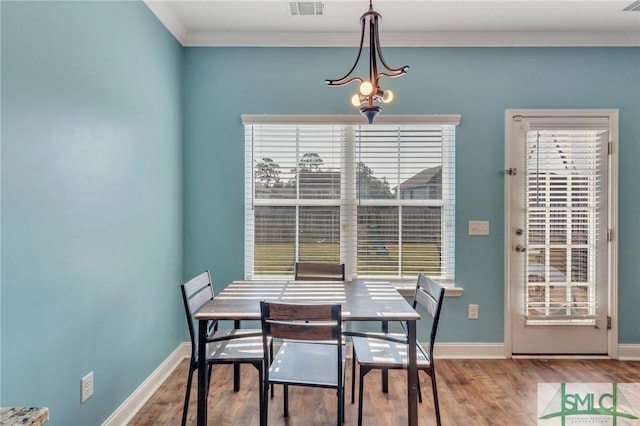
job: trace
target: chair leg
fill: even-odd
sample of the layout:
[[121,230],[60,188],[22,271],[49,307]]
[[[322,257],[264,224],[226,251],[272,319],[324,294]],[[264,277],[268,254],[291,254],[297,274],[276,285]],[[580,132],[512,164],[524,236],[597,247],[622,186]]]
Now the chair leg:
[[258,381],[259,385],[258,388],[259,398],[259,402],[260,426],[266,426],[266,423],[264,421],[264,406],[266,398],[264,393],[263,374],[263,364],[264,363],[260,362],[253,365],[258,369]]
[[435,371],[432,366],[430,373],[431,380],[432,384],[432,390],[434,401],[434,405],[437,425],[439,426],[441,425],[441,421],[439,405],[438,397],[437,393],[436,376]]
[[185,397],[181,425],[185,426],[186,422],[187,415],[189,403],[192,381],[195,364],[194,364],[193,359],[190,363],[187,383],[185,393]]
[[344,424],[346,421],[346,417],[345,402],[346,396],[345,387],[343,386],[342,390],[341,407],[342,423]]
[[419,370],[417,372],[417,386],[419,403],[421,403],[423,402],[422,397],[421,387],[420,383],[420,379]]
[[266,370],[264,379],[263,377],[262,393],[262,397],[263,403],[261,408],[260,417],[260,422],[262,426],[267,426],[268,422],[268,416],[269,408],[268,410],[269,403],[269,399],[267,397],[269,390],[269,383],[266,376]]
[[212,375],[213,365],[214,364],[210,364],[208,365],[207,374],[207,395],[208,395],[210,387],[210,383]]
[[364,394],[363,390],[364,376],[370,371],[368,368],[364,368],[360,364],[359,385],[359,391],[358,414],[358,426],[362,426],[363,408],[363,394]]
[[356,363],[356,359],[355,350],[352,354],[352,359],[351,380],[351,404],[355,403],[355,379]]
[[239,392],[240,388],[240,377],[241,379],[240,363],[234,363],[234,381],[233,388],[234,392]]
[[[273,341],[272,342],[271,340],[269,349],[270,355],[270,360],[273,360]],[[274,396],[274,389],[275,385],[273,384],[272,383],[270,387],[271,391],[271,398],[275,397]],[[265,366],[266,369],[268,369],[268,366]],[[266,375],[266,370],[265,373]],[[265,396],[266,398],[266,393]]]
[[382,393],[388,393],[388,380],[389,370],[385,368],[381,369],[381,387]]
[[337,391],[337,426],[341,426],[343,422],[342,407],[343,398],[342,397],[342,392],[340,388],[338,388]]
[[288,393],[289,387],[288,385],[284,385],[283,399],[284,407],[284,417],[288,417],[289,413],[288,401],[289,397]]

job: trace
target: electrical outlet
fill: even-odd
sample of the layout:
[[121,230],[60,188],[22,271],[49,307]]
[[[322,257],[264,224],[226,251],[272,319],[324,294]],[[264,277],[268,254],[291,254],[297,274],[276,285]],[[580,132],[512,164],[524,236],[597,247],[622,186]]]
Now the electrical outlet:
[[468,234],[472,235],[489,236],[489,221],[469,221],[468,228]]
[[468,311],[468,318],[471,319],[478,319],[478,305],[476,304],[469,304]]
[[92,371],[81,379],[81,403],[83,403],[94,394],[94,380],[93,371]]

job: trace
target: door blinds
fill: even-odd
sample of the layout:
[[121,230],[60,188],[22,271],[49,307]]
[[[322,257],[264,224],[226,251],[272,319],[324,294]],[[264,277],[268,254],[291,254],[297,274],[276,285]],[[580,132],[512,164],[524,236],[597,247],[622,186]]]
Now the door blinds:
[[592,119],[582,121],[574,119],[571,124],[539,123],[532,125],[526,135],[526,233],[527,261],[525,266],[526,298],[526,316],[529,323],[541,321],[579,322],[595,318],[598,307],[598,286],[606,286],[606,275],[601,260],[606,260],[606,239],[607,213],[606,204],[608,123]]

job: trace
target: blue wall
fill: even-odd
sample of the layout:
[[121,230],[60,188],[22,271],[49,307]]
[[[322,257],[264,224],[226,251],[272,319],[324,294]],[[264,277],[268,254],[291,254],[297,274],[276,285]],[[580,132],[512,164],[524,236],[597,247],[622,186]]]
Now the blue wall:
[[[50,407],[50,425],[85,426],[101,424],[186,337],[178,286],[182,279],[182,167],[181,74],[183,50],[142,2],[2,2],[2,288],[1,323],[2,329],[1,406],[30,405]],[[94,370],[95,395],[84,404],[80,405],[80,377]]]
[[[502,342],[504,338],[504,179],[498,172],[504,168],[504,109],[521,108],[620,108],[620,222],[619,247],[620,343],[640,343],[637,308],[640,302],[639,269],[637,242],[640,238],[640,192],[637,185],[640,177],[640,48],[405,48],[385,50],[385,59],[393,66],[410,65],[409,73],[401,78],[387,81],[385,87],[392,88],[396,95],[394,103],[383,108],[383,114],[463,114],[457,130],[456,283],[465,289],[462,298],[447,298],[438,341],[461,342]],[[219,289],[230,281],[243,277],[243,203],[244,139],[240,114],[356,114],[349,104],[352,88],[327,88],[323,80],[342,76],[355,58],[354,48],[187,48],[185,54],[185,270],[189,276],[209,267]],[[469,237],[466,232],[468,220],[488,220],[491,224],[491,236],[482,238]],[[468,303],[480,304],[480,320],[467,320]]]

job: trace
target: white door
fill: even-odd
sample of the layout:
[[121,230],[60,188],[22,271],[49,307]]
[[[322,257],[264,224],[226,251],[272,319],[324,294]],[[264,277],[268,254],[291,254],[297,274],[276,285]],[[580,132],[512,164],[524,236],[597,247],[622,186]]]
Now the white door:
[[609,354],[611,276],[610,272],[611,256],[611,163],[612,135],[617,134],[617,111],[543,111],[506,111],[506,189],[507,225],[506,234],[507,290],[507,320],[512,354]]

